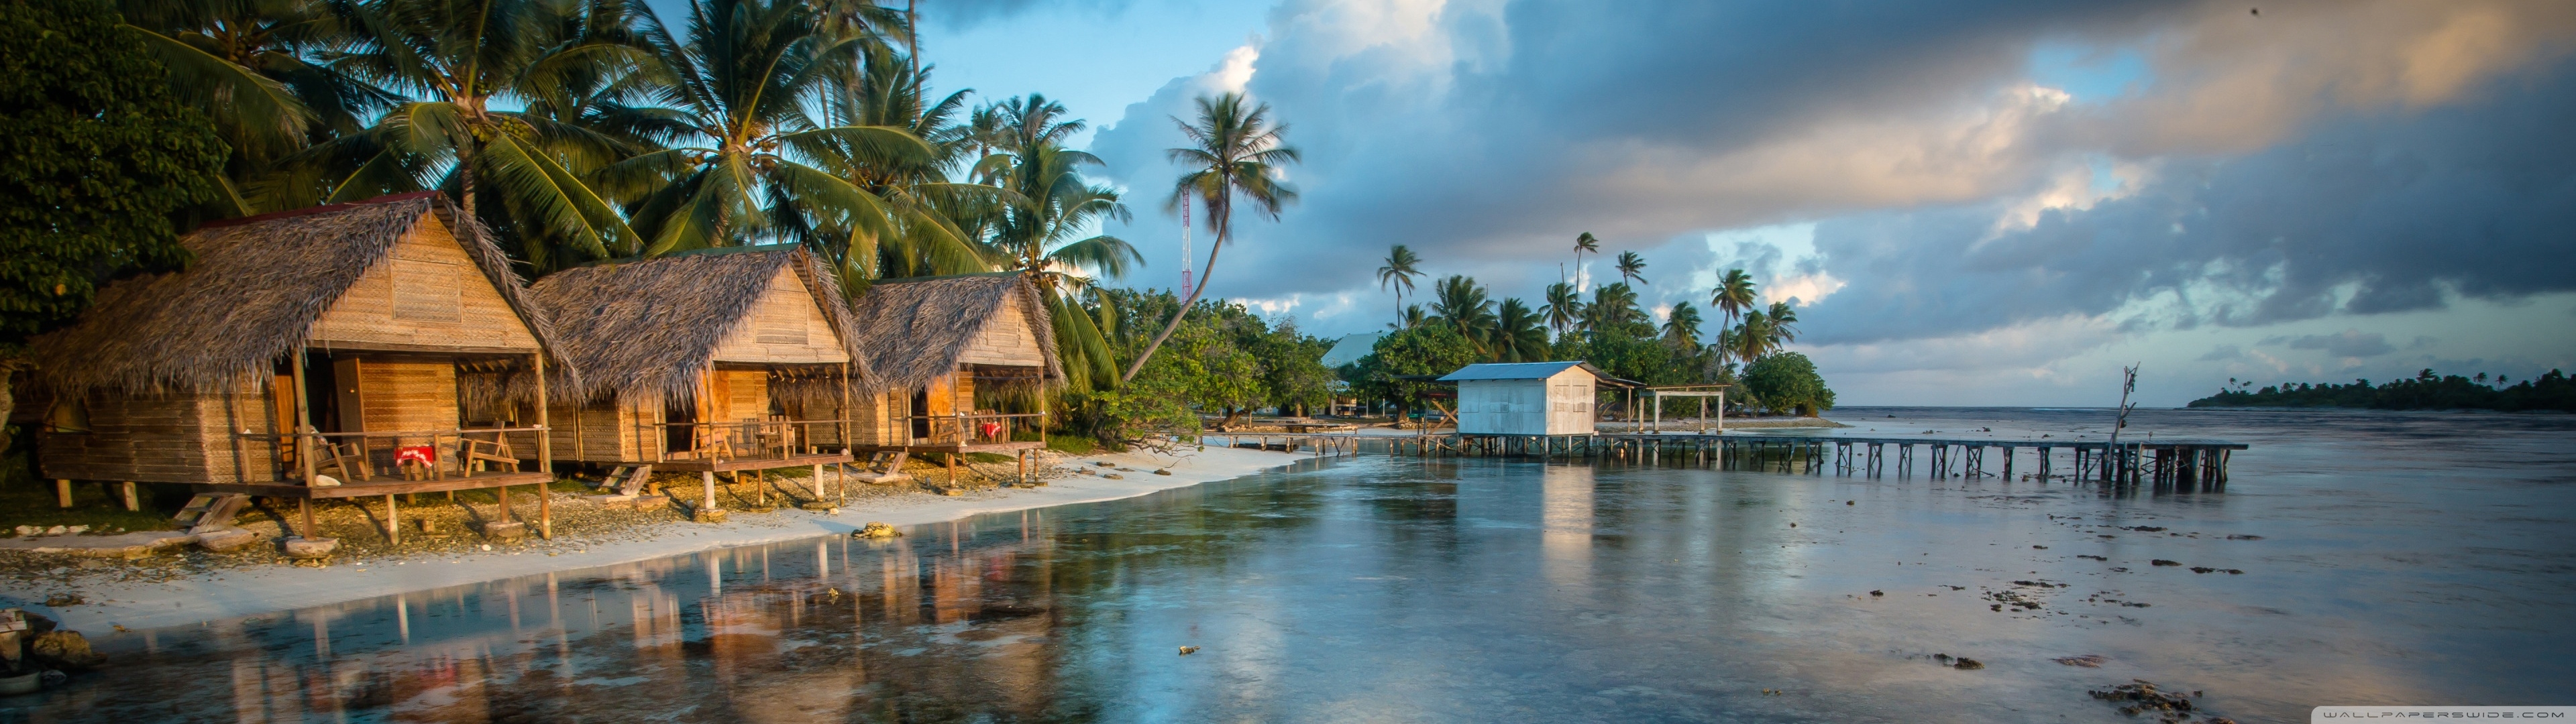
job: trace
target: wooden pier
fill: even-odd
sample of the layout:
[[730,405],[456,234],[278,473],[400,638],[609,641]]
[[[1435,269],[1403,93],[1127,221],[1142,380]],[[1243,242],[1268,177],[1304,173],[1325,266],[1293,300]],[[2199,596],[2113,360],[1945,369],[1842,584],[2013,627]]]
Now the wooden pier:
[[1985,477],[2098,484],[2118,488],[2152,487],[2163,492],[2223,492],[2231,453],[2249,445],[2218,440],[2178,439],[2111,442],[2104,441],[2006,440],[1912,436],[1871,437],[1673,433],[1614,433],[1566,436],[1445,434],[1408,436],[1341,433],[1214,433],[1201,436],[1202,441],[1232,447],[1339,456],[1379,453],[1402,456],[1509,456],[1548,459],[1623,461],[1653,465],[1678,464],[1716,469],[1875,477],[1921,473],[1932,479]]

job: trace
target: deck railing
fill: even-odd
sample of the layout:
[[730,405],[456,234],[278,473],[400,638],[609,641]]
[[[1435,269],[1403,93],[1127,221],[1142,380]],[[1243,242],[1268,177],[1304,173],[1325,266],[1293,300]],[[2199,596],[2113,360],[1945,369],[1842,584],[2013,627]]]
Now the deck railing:
[[551,461],[539,459],[538,449],[520,450],[510,442],[510,433],[545,433],[545,426],[496,426],[426,430],[345,432],[238,433],[235,438],[268,443],[272,449],[272,473],[277,481],[310,480],[310,474],[328,475],[344,482],[365,482],[383,479],[439,480],[454,476],[467,477],[506,468],[511,471],[544,469]]
[[[904,434],[911,437],[915,444],[944,445],[978,445],[1013,441],[1019,433],[1033,433],[1041,444],[1045,441],[1048,413],[958,413],[950,415],[926,415],[905,417]],[[926,431],[927,435],[915,434]]]
[[[686,422],[638,423],[639,432],[647,437],[647,447],[656,451],[657,461],[686,460],[781,460],[801,455],[810,455],[845,449],[863,421],[847,419],[771,419],[722,422]],[[686,447],[672,445],[673,432],[684,430],[688,438]]]

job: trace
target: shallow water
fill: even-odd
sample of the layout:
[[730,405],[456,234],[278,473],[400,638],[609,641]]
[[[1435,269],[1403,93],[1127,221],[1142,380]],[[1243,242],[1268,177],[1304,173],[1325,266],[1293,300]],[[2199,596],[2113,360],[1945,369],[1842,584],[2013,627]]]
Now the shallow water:
[[[2084,692],[2137,678],[2202,695],[2202,708],[2243,721],[2301,721],[2323,704],[2567,704],[2576,666],[2576,416],[2143,411],[2126,433],[2245,441],[2226,493],[2109,496],[2092,487],[1992,479],[1869,478],[1523,461],[1359,458],[1120,501],[983,517],[915,529],[891,543],[820,538],[97,638],[119,664],[54,692],[0,701],[0,721],[521,720],[821,721],[2132,721]],[[2105,410],[1851,409],[1839,434],[2100,438]],[[1976,658],[1978,671],[1939,665],[1934,654]],[[2100,655],[2098,669],[2056,663],[2052,658]]]

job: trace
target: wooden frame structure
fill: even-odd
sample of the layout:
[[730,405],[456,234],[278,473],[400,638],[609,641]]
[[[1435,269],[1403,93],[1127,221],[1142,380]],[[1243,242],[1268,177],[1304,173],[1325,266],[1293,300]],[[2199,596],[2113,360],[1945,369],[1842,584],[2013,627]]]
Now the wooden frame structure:
[[[188,270],[122,281],[101,291],[97,303],[74,325],[34,341],[40,379],[56,411],[39,437],[39,465],[64,488],[74,479],[189,484],[202,493],[235,493],[299,500],[302,536],[315,537],[310,500],[385,497],[386,533],[394,538],[395,494],[498,488],[501,521],[509,521],[508,487],[551,482],[551,452],[542,437],[527,452],[533,468],[492,463],[487,453],[508,447],[509,434],[545,430],[544,411],[517,425],[468,423],[492,391],[525,384],[543,390],[554,348],[552,323],[523,296],[524,287],[486,231],[433,191],[209,223],[181,238],[196,260]],[[550,534],[550,497],[539,495],[540,532]],[[574,370],[557,364],[553,376],[578,381]]]
[[816,469],[819,491],[821,466],[850,462],[854,421],[849,414],[857,383],[869,374],[855,342],[847,304],[836,280],[808,250],[782,245],[712,249],[641,261],[599,263],[558,272],[532,285],[533,296],[560,320],[567,350],[583,369],[602,370],[581,387],[565,386],[545,404],[561,422],[551,433],[553,449],[573,460],[700,473],[708,489],[699,509],[716,510],[714,474],[796,467]]
[[[911,454],[939,453],[949,461],[949,480],[956,480],[956,455],[974,453],[1015,455],[1026,478],[1028,454],[1044,448],[1047,420],[1042,391],[1063,380],[1050,313],[1040,290],[1030,277],[1013,271],[996,273],[888,280],[876,283],[855,303],[853,316],[860,338],[867,341],[871,371],[877,376],[854,410],[857,440],[851,449],[862,454],[888,453],[897,461]],[[1013,397],[1028,401],[1036,411],[1011,413],[977,403]]]

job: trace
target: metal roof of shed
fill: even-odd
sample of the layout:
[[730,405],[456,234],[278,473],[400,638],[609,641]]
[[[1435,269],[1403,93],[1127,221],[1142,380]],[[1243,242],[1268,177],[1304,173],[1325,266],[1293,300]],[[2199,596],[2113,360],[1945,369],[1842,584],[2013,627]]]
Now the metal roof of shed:
[[1636,383],[1612,377],[1598,368],[1584,361],[1555,361],[1551,362],[1508,363],[1484,363],[1472,364],[1437,379],[1443,381],[1530,380],[1550,378],[1570,368],[1579,367],[1600,380],[1616,384],[1635,386]]

